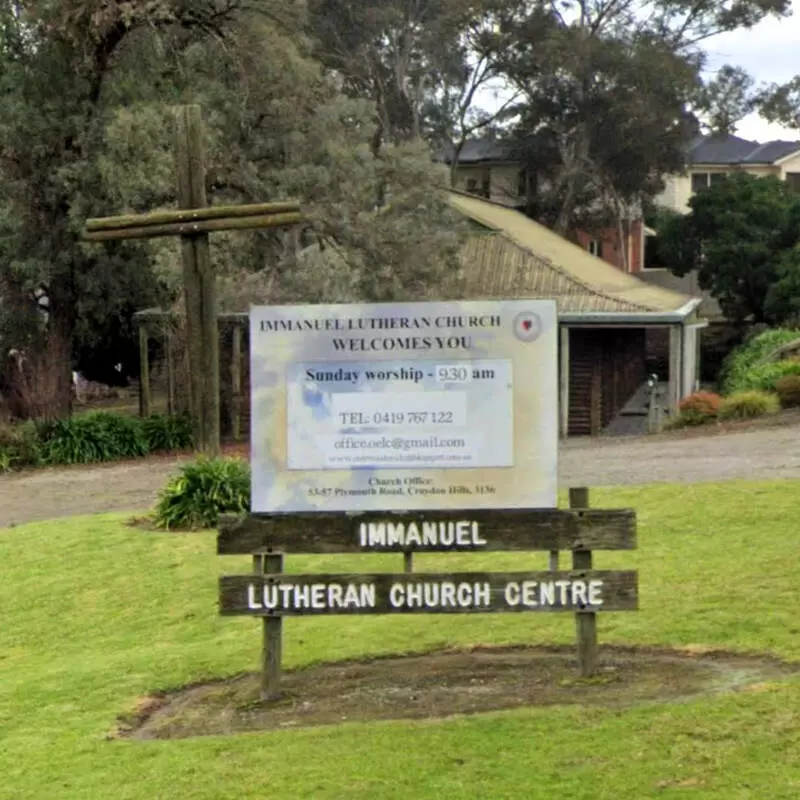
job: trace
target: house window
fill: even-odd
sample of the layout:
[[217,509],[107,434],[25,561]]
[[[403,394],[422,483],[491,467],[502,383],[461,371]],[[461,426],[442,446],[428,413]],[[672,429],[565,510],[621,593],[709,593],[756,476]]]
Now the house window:
[[667,266],[664,260],[662,249],[659,244],[658,235],[646,235],[645,239],[644,258],[643,269],[665,269]]
[[786,174],[786,181],[790,189],[797,192],[800,192],[800,172],[790,172]]
[[518,172],[518,180],[517,193],[518,197],[523,199],[527,198],[528,192],[527,170],[523,169]]
[[704,172],[691,173],[691,183],[692,193],[696,193],[702,189],[711,185],[715,185],[723,181],[729,174],[725,172],[714,172],[710,173]]
[[483,171],[480,178],[474,177],[466,179],[466,189],[467,193],[478,195],[488,199],[491,195],[491,187],[490,172],[488,169]]
[[482,180],[482,196],[488,199],[491,197],[491,187],[490,172],[487,168],[484,173]]
[[601,240],[597,239],[593,239],[588,242],[587,249],[591,255],[595,256],[599,258],[603,258],[603,244]]
[[692,173],[691,178],[691,185],[692,193],[696,193],[702,189],[707,187],[709,182],[709,177],[708,173]]

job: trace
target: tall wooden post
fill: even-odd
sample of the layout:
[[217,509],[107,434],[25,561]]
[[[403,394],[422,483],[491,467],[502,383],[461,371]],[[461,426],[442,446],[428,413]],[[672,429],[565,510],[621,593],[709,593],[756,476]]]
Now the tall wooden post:
[[232,329],[231,382],[232,387],[231,412],[231,434],[234,441],[240,441],[241,435],[242,376],[242,328],[235,322]]
[[[208,456],[217,456],[220,450],[219,363],[219,340],[215,275],[211,263],[208,233],[191,233],[181,235],[183,266],[184,295],[186,307],[187,341],[192,419],[195,424],[196,448]],[[206,207],[205,173],[201,108],[196,105],[179,107],[176,114],[176,154],[178,202],[181,209]]]
[[[578,658],[581,677],[590,677],[595,674],[597,667],[597,641],[596,612],[577,612],[575,616],[578,651]],[[587,509],[589,505],[589,490],[585,487],[569,489],[569,504],[571,509]],[[592,570],[592,552],[588,550],[574,550],[573,556],[572,570]]]
[[174,346],[172,328],[168,326],[165,332],[164,342],[167,371],[167,411],[170,416],[176,413],[175,388]]
[[569,407],[570,385],[570,329],[563,325],[559,330],[559,425],[560,435],[563,439],[567,439],[569,434]]
[[669,331],[669,360],[668,393],[668,409],[673,416],[678,409],[682,395],[681,386],[683,378],[682,360],[683,342],[683,326],[679,324],[670,326]]
[[[259,694],[262,701],[274,700],[280,696],[280,687],[282,671],[282,620],[281,616],[273,617],[266,617],[262,619],[263,630],[261,668]],[[260,553],[253,555],[253,572],[258,575],[270,574],[274,575],[283,571],[283,553]]]
[[149,371],[149,332],[146,324],[142,322],[139,326],[140,375],[139,408],[141,418],[145,418],[151,416],[151,389]]

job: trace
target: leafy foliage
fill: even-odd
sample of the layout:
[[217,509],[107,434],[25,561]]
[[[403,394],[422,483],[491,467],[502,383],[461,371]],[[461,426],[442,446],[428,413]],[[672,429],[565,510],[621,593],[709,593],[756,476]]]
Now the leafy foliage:
[[[748,27],[767,14],[784,14],[789,6],[783,2],[692,4],[680,2],[572,3],[520,2],[501,3],[500,22],[484,41],[484,52],[494,53],[501,72],[521,94],[517,129],[526,160],[537,172],[541,195],[534,210],[562,233],[579,226],[589,230],[614,224],[623,235],[628,221],[647,200],[662,190],[662,176],[683,169],[685,143],[699,128],[698,114],[710,119],[712,125],[731,125],[749,100],[749,78],[736,68],[723,67],[717,79],[704,87],[701,78],[704,56],[697,46],[700,40],[737,27]],[[549,134],[550,152],[542,151],[541,138]]]
[[[540,201],[544,210],[551,209],[549,222],[562,233],[575,226],[605,226],[627,216],[628,207],[662,189],[661,176],[682,169],[685,132],[684,106],[694,91],[697,79],[694,65],[650,35],[640,35],[628,29],[596,29],[589,25],[565,25],[554,14],[539,12],[510,28],[497,48],[505,73],[524,96],[518,128],[521,149],[535,165],[540,181],[549,187]],[[541,141],[529,140],[530,131],[543,126],[550,132],[555,158],[539,153]]]
[[191,426],[184,417],[157,416],[145,419],[107,412],[94,412],[67,419],[0,427],[0,452],[6,470],[43,465],[50,466],[95,463],[143,457],[150,453],[188,449],[192,442]]
[[[694,195],[690,202],[691,212],[684,217],[672,217],[659,232],[664,251],[671,254],[668,265],[675,274],[682,276],[697,269],[699,284],[717,299],[725,314],[732,320],[752,319],[756,322],[782,322],[791,315],[793,289],[799,288],[795,270],[800,270],[800,261],[794,262],[790,257],[800,237],[800,200],[785,183],[774,177],[759,178],[743,173],[734,174]],[[783,280],[779,289],[774,288]]]
[[757,390],[751,390],[731,395],[723,399],[719,407],[718,416],[719,420],[739,420],[755,418],[778,413],[780,409],[780,403],[776,394]]
[[720,383],[724,394],[731,394],[749,389],[773,389],[774,385],[761,386],[761,376],[777,372],[776,381],[783,373],[784,367],[775,367],[774,364],[767,363],[767,359],[781,346],[796,340],[800,335],[800,331],[793,329],[774,329],[765,331],[750,337],[740,346],[732,351],[724,361],[720,374]]
[[782,408],[800,408],[800,374],[796,375],[787,375],[776,381],[775,390],[777,394]]
[[6,472],[27,467],[37,466],[41,461],[41,457],[36,426],[32,423],[10,425],[0,425],[0,472]]
[[42,463],[46,465],[65,465],[112,461],[144,456],[149,452],[140,422],[136,418],[104,412],[95,412],[66,419],[46,422],[39,425],[39,435]]
[[[440,274],[457,267],[458,231],[436,189],[446,184],[446,171],[433,165],[428,148],[395,141],[375,151],[374,106],[360,97],[343,97],[337,79],[314,59],[299,5],[266,0],[251,3],[187,0],[90,4],[74,0],[57,4],[41,1],[0,8],[0,90],[4,94],[0,168],[0,341],[31,353],[57,339],[65,349],[51,416],[65,416],[70,406],[70,371],[76,363],[87,376],[110,381],[118,360],[126,373],[136,369],[136,342],[129,319],[136,308],[176,302],[181,283],[177,242],[88,245],[78,236],[86,217],[157,208],[175,202],[172,105],[198,101],[205,111],[209,201],[246,202],[297,197],[313,222],[302,237],[283,231],[214,237],[214,263],[228,289],[245,282],[254,291],[246,301],[378,299],[425,296]],[[335,251],[336,259],[316,259],[317,250]],[[300,270],[297,253],[312,246]]]
[[756,105],[756,95],[753,78],[740,68],[724,65],[712,80],[705,85],[699,94],[698,101],[707,115],[711,132],[717,134],[726,135],[735,134],[737,123],[753,111]]
[[246,513],[250,507],[250,471],[248,462],[237,459],[212,459],[202,458],[183,467],[178,475],[171,479],[160,494],[154,513],[154,522],[157,527],[168,529],[175,528],[203,529],[216,527],[220,513]]
[[772,84],[760,91],[756,97],[756,104],[761,115],[771,123],[777,123],[795,128],[800,128],[800,74],[783,84]]
[[[796,325],[800,324],[800,241],[792,247],[782,253],[778,265],[776,279],[768,291],[765,306],[767,316],[774,320],[779,320],[787,324]],[[800,210],[796,209],[791,224],[800,226]]]
[[714,393],[701,391],[692,394],[683,399],[679,405],[679,413],[678,417],[683,425],[701,425],[715,420],[722,400],[720,396]]
[[785,376],[792,375],[800,375],[800,361],[784,360],[759,364],[746,371],[741,379],[732,385],[736,391],[757,390],[768,392],[775,392],[778,381]]
[[185,450],[190,448],[193,443],[192,421],[185,416],[153,415],[142,421],[143,432],[150,452],[163,452]]
[[[0,336],[18,348],[34,352],[56,341],[69,352],[90,348],[117,333],[125,339],[132,306],[158,301],[158,286],[149,269],[146,248],[136,244],[118,244],[103,248],[84,247],[77,234],[84,218],[110,212],[113,189],[104,179],[99,162],[109,145],[108,126],[117,108],[156,98],[166,99],[164,75],[172,65],[164,55],[197,43],[230,24],[237,4],[222,7],[213,0],[108,3],[98,4],[71,0],[55,3],[40,1],[22,4],[5,4],[0,11],[0,86],[5,104],[0,139],[2,181],[0,185],[0,291],[13,299],[13,313],[0,320]],[[62,363],[51,416],[69,411],[71,357]],[[175,74],[167,82],[172,89],[181,81]],[[148,141],[139,141],[139,148],[153,147]],[[169,44],[159,58],[159,45]]]

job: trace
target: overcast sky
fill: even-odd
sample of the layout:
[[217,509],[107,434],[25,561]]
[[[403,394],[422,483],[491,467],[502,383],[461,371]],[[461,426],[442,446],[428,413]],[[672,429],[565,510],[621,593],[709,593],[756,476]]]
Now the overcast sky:
[[[749,31],[742,30],[717,37],[709,41],[705,48],[709,54],[708,69],[715,70],[727,63],[743,67],[760,83],[783,83],[800,73],[800,0],[793,0],[793,16],[783,20],[768,19]],[[754,115],[741,122],[736,135],[759,141],[775,139],[795,140],[800,139],[800,132],[769,124]]]

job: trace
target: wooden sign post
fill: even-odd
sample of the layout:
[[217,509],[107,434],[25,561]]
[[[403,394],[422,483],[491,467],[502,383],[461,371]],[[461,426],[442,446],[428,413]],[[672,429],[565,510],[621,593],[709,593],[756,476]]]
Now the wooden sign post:
[[[171,236],[179,236],[181,240],[188,347],[190,408],[195,431],[195,446],[201,452],[214,456],[220,453],[219,370],[219,343],[216,275],[211,263],[208,234],[219,231],[288,227],[303,223],[305,219],[298,202],[286,202],[208,207],[205,184],[206,177],[201,109],[196,105],[178,107],[176,115],[176,154],[178,210],[93,219],[87,220],[83,240],[98,242]],[[143,388],[141,413],[149,412],[150,400]],[[140,332],[140,347],[147,348],[147,334]],[[147,376],[142,376],[142,387],[148,386]]]
[[[279,693],[282,617],[318,615],[545,612],[575,612],[579,673],[587,678],[596,672],[596,614],[600,611],[628,611],[638,609],[637,572],[592,570],[592,550],[630,550],[636,547],[635,513],[627,510],[590,510],[583,508],[566,510],[370,513],[361,514],[331,513],[252,515],[242,519],[227,518],[222,521],[218,538],[219,555],[254,554],[255,574],[222,576],[219,582],[221,615],[252,615],[264,619],[261,699],[275,698]],[[574,568],[569,571],[343,574],[287,574],[282,572],[283,554],[341,554],[393,552],[402,554],[462,552],[572,551]],[[581,499],[581,505],[588,505],[587,491],[580,489]]]

